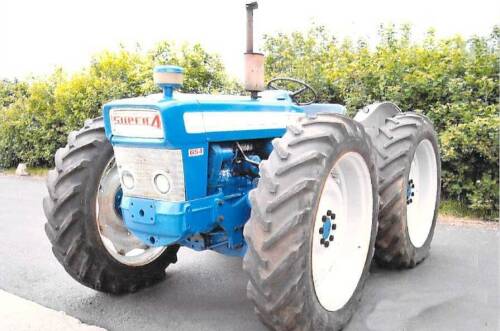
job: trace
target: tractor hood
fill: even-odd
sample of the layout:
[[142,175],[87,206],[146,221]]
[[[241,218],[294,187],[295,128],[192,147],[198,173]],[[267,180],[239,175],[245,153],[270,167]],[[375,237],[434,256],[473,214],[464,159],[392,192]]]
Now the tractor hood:
[[144,97],[117,100],[104,105],[103,112],[107,137],[113,145],[127,145],[140,147],[165,148],[181,148],[187,145],[200,144],[216,141],[225,141],[268,138],[282,135],[288,121],[295,117],[303,115],[304,109],[293,104],[286,91],[265,91],[259,99],[254,100],[246,96],[212,95],[174,93],[172,98],[165,99],[163,94],[155,94]]
[[[157,94],[144,97],[119,100],[106,104],[103,108],[106,136],[113,146],[119,162],[126,164],[153,164],[155,159],[166,153],[175,154],[175,158],[167,157],[170,161],[177,160],[175,169],[179,169],[179,178],[183,178],[186,195],[185,199],[195,199],[204,197],[206,193],[207,170],[209,149],[210,144],[229,141],[242,141],[260,139],[270,139],[282,136],[286,129],[286,125],[295,118],[304,115],[303,109],[292,103],[286,92],[272,91],[258,99],[242,96],[216,96],[175,93],[170,98],[165,98],[164,94]],[[185,177],[180,173],[191,174]]]

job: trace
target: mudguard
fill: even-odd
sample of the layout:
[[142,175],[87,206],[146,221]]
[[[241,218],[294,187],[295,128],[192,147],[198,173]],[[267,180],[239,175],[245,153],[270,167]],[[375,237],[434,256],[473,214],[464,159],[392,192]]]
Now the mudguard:
[[365,107],[358,111],[356,115],[354,116],[354,120],[360,123],[364,126],[367,133],[372,137],[377,133],[379,127],[384,126],[386,118],[392,117],[402,112],[399,107],[393,103],[389,102],[380,102],[378,103],[374,103]]

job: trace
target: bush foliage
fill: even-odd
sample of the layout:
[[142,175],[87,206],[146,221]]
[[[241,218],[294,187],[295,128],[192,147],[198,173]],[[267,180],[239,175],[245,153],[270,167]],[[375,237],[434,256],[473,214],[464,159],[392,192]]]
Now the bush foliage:
[[391,26],[380,27],[380,42],[373,47],[363,40],[355,42],[348,40],[338,41],[321,26],[316,26],[306,33],[265,35],[266,71],[268,77],[284,76],[295,77],[309,82],[318,92],[322,102],[345,103],[352,115],[358,109],[373,102],[385,100],[394,102],[404,111],[415,110],[426,115],[432,120],[439,135],[442,158],[442,192],[445,199],[458,200],[477,214],[487,217],[498,217],[499,182],[499,141],[498,130],[500,122],[498,115],[499,81],[498,43],[500,30],[497,26],[489,37],[475,37],[466,41],[461,36],[445,39],[437,39],[432,29],[421,42],[412,42],[410,27],[404,26],[398,30]]
[[[442,157],[444,198],[458,200],[475,213],[488,217],[498,217],[499,185],[498,181],[499,157],[498,128],[500,123],[498,115],[499,78],[498,48],[499,28],[495,26],[491,36],[465,40],[459,36],[439,40],[431,30],[419,43],[412,40],[410,27],[404,26],[398,30],[391,26],[381,27],[378,45],[370,45],[365,41],[338,40],[323,27],[315,26],[307,32],[281,33],[265,36],[266,70],[267,77],[288,76],[305,80],[318,90],[321,102],[336,102],[345,104],[351,113],[368,104],[383,100],[393,101],[404,110],[417,110],[431,118],[439,135]],[[11,167],[22,161],[32,166],[51,166],[56,149],[65,144],[67,133],[80,127],[85,119],[98,116],[103,103],[113,99],[148,94],[155,91],[151,72],[155,64],[168,63],[180,65],[187,69],[183,91],[198,93],[240,93],[241,87],[228,77],[219,56],[207,52],[199,45],[177,47],[167,42],[162,42],[149,52],[133,51],[104,52],[94,57],[89,68],[70,76],[58,69],[50,77],[21,81],[0,81],[0,167]]]
[[0,167],[13,167],[19,162],[26,162],[31,166],[52,166],[55,151],[66,143],[67,133],[81,127],[85,119],[99,116],[104,103],[114,99],[138,96],[158,92],[152,80],[152,68],[157,64],[167,63],[180,65],[186,69],[183,91],[195,93],[233,93],[240,90],[238,84],[227,77],[223,64],[218,56],[207,52],[199,45],[177,47],[167,42],[162,42],[147,53],[122,49],[117,52],[106,51],[94,57],[90,66],[81,72],[69,76],[59,69],[47,78],[33,80],[29,82],[7,81],[0,82]]

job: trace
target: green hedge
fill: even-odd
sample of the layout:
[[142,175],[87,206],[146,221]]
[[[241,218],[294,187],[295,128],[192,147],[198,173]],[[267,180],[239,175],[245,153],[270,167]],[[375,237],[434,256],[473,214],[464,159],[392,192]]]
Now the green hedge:
[[321,102],[337,102],[346,104],[351,114],[363,106],[378,101],[387,100],[397,103],[404,111],[413,110],[421,112],[431,118],[439,135],[441,148],[443,177],[442,186],[443,198],[457,200],[476,214],[488,218],[498,218],[499,139],[498,130],[500,122],[498,117],[499,73],[498,41],[500,34],[499,28],[495,27],[489,37],[475,37],[466,41],[461,36],[445,39],[437,39],[432,29],[421,42],[412,42],[410,27],[404,26],[397,31],[393,26],[380,27],[380,40],[375,47],[362,40],[355,42],[348,40],[338,41],[322,26],[315,26],[307,33],[274,34],[265,36],[266,72],[268,78],[279,76],[291,76],[310,82],[319,91]]
[[[314,26],[309,32],[265,35],[266,77],[289,76],[308,81],[319,91],[321,102],[337,102],[346,104],[351,114],[357,109],[376,101],[387,100],[395,102],[404,110],[418,110],[432,119],[439,134],[443,164],[443,198],[459,201],[468,209],[487,218],[498,217],[499,122],[497,105],[499,94],[498,84],[499,70],[498,48],[499,28],[494,28],[491,36],[465,40],[459,36],[439,40],[431,30],[421,42],[412,41],[410,28],[405,26],[398,30],[391,26],[380,28],[380,41],[375,45],[370,45],[365,41],[338,40],[321,26]],[[227,77],[219,56],[207,52],[199,45],[176,47],[165,41],[148,52],[134,51],[103,52],[94,58],[89,68],[70,76],[59,69],[49,77],[26,81],[0,82],[0,167],[11,167],[22,161],[32,166],[52,166],[55,149],[65,144],[67,132],[79,128],[85,119],[98,116],[103,103],[113,99],[147,94],[155,91],[151,71],[155,64],[164,63],[179,64],[187,69],[183,91],[199,93],[240,93],[241,87]]]
[[100,116],[101,106],[106,102],[118,98],[131,97],[159,92],[152,81],[152,68],[157,64],[163,63],[176,64],[185,68],[185,77],[183,91],[195,93],[234,93],[242,91],[239,85],[227,77],[222,62],[218,56],[207,52],[199,45],[176,47],[166,42],[162,42],[148,52],[121,50],[117,52],[104,52],[96,56],[88,68],[78,73],[68,76],[61,70],[56,70],[50,77],[34,79],[28,82],[0,82],[0,167],[13,167],[19,162],[26,162],[31,166],[52,166],[55,151],[66,143],[67,133],[81,127],[85,119]]

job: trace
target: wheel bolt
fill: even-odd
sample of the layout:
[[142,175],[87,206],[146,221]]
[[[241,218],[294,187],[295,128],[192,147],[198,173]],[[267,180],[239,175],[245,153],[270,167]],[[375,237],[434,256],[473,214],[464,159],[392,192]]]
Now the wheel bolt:
[[323,234],[323,228],[320,228],[319,230],[319,234]]

